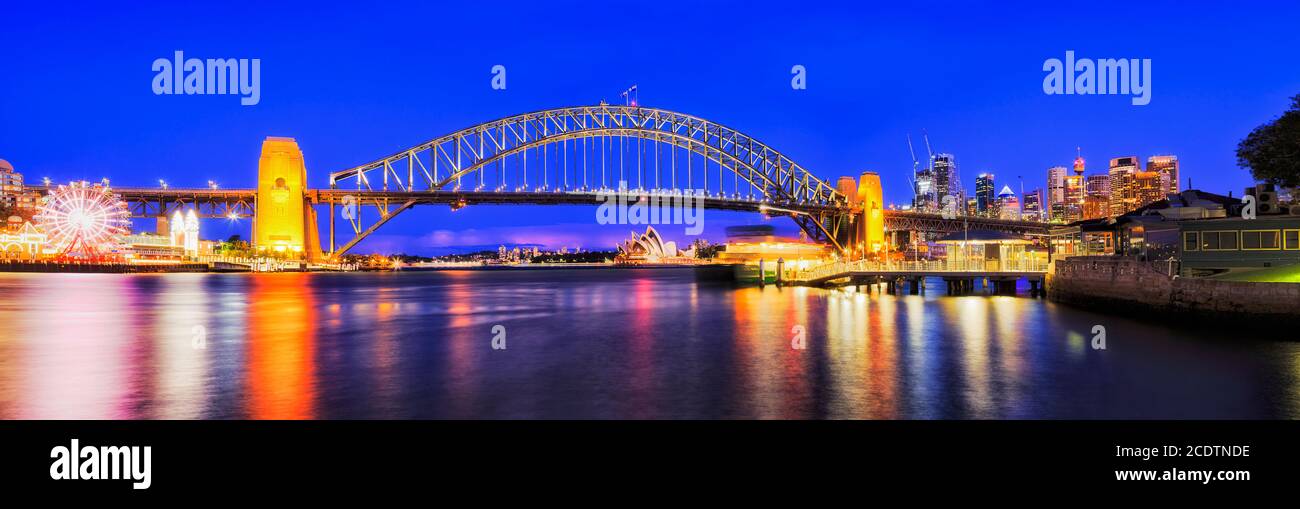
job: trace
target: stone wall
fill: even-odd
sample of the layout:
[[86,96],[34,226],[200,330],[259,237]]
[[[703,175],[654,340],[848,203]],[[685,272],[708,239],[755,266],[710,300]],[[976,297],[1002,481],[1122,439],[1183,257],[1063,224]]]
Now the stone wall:
[[1300,322],[1300,283],[1258,283],[1168,276],[1168,262],[1146,262],[1129,259],[1104,257],[1074,257],[1053,262],[1047,273],[1048,298],[1053,301],[1105,310],[1128,311],[1153,311],[1195,315],[1208,318],[1224,316],[1276,318]]

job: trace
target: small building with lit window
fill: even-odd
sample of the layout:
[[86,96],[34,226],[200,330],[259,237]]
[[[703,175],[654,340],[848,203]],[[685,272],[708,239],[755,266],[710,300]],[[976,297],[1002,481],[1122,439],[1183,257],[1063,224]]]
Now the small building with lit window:
[[945,262],[949,270],[967,270],[999,272],[1004,271],[1026,271],[1041,270],[1047,264],[1047,252],[1026,236],[988,230],[970,230],[955,232],[939,239],[935,243],[946,246]]
[[1294,265],[1300,273],[1300,213],[1288,214],[1277,208],[1272,214],[1258,214],[1252,219],[1242,218],[1240,199],[1193,190],[1187,190],[1119,217],[1082,221],[1051,228],[1053,260],[1074,256],[1126,256],[1144,260],[1177,262],[1182,277],[1237,276],[1262,270]]
[[1181,237],[1181,273],[1185,276],[1207,276],[1248,271],[1300,264],[1300,216],[1290,215],[1261,216],[1251,219],[1244,219],[1239,217],[1185,221],[1180,221]]

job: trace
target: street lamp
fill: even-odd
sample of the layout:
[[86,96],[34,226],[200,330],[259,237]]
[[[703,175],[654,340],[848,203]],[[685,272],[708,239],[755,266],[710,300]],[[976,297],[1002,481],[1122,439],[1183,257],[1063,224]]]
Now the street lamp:
[[218,189],[218,185],[213,181],[212,180],[208,180],[208,185],[210,189],[214,190]]
[[159,179],[159,183],[160,187],[164,190],[168,189],[168,184],[163,179]]

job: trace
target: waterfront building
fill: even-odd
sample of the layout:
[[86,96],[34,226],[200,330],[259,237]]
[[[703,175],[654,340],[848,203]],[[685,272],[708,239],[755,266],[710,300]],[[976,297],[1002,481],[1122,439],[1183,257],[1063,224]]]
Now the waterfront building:
[[0,208],[29,217],[41,206],[41,196],[37,191],[25,185],[23,175],[15,171],[11,163],[0,158]]
[[1255,271],[1282,272],[1293,276],[1300,273],[1300,215],[1276,215],[1246,219],[1236,216],[1213,219],[1179,221],[1181,236],[1180,274],[1192,277],[1227,274],[1234,275],[1245,275]]
[[754,225],[750,226],[733,226],[726,229],[727,241],[717,258],[718,262],[756,266],[763,261],[765,274],[776,271],[778,260],[785,271],[801,271],[824,264],[832,259],[831,248],[825,244],[798,239],[777,236],[773,227],[766,225]]
[[17,206],[19,197],[22,195],[24,190],[22,174],[15,171],[13,166],[6,160],[0,159],[0,208],[11,209]]
[[1108,255],[1129,257],[1144,261],[1169,263],[1165,270],[1187,277],[1217,277],[1265,281],[1274,280],[1300,280],[1300,214],[1261,215],[1251,219],[1240,218],[1241,200],[1202,191],[1190,190],[1167,195],[1167,199],[1155,202],[1114,218],[1101,218],[1053,228],[1050,235],[1055,257]]
[[[678,249],[676,243],[672,241],[665,241],[652,226],[647,226],[645,233],[639,235],[633,232],[630,238],[618,246],[618,253],[615,258],[616,263],[674,263],[693,262],[695,258],[694,250],[682,251]],[[533,247],[533,256],[537,257],[537,248]]]
[[976,229],[951,233],[937,240],[935,244],[944,245],[946,254],[945,263],[950,270],[965,270],[998,272],[1003,271],[1040,270],[1046,265],[1047,255],[1045,251],[1031,247],[1033,242],[1021,236],[996,231]]
[[1111,159],[1108,172],[1109,176],[1109,216],[1116,217],[1138,208],[1138,195],[1136,185],[1136,175],[1139,171],[1138,160],[1137,156],[1128,156]]
[[1009,186],[1004,185],[1003,189],[999,192],[996,209],[996,218],[1007,220],[1021,220],[1021,208],[1019,200]]
[[0,233],[0,258],[11,260],[36,260],[43,254],[43,249],[48,239],[46,235],[38,230],[30,223],[17,216],[10,216]]
[[[132,262],[177,262],[185,259],[185,250],[183,245],[176,244],[170,235],[159,235],[147,233],[138,233],[123,236],[120,243],[126,247],[125,257]],[[178,222],[183,224],[183,220]]]
[[1179,162],[1177,156],[1173,155],[1156,155],[1148,158],[1147,163],[1146,171],[1151,172],[1157,172],[1165,175],[1168,186],[1163,190],[1163,194],[1180,193],[1179,174]]
[[994,175],[990,173],[982,173],[977,176],[976,183],[977,214],[986,217],[996,217],[996,202],[997,198],[994,183]]

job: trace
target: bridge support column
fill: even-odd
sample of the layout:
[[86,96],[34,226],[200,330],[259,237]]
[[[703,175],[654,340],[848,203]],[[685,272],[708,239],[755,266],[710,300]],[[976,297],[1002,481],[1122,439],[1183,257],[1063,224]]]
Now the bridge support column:
[[1033,278],[1029,278],[1028,280],[1030,287],[1030,295],[1036,298],[1045,295],[1045,289],[1043,280]]
[[255,220],[254,244],[259,252],[273,253],[278,252],[311,260],[322,259],[315,212],[307,201],[305,192],[306,172],[302,153],[294,138],[267,137],[263,143],[259,162]]
[[1014,294],[1016,284],[1016,280],[997,279],[989,278],[988,280],[987,286],[993,294]]

